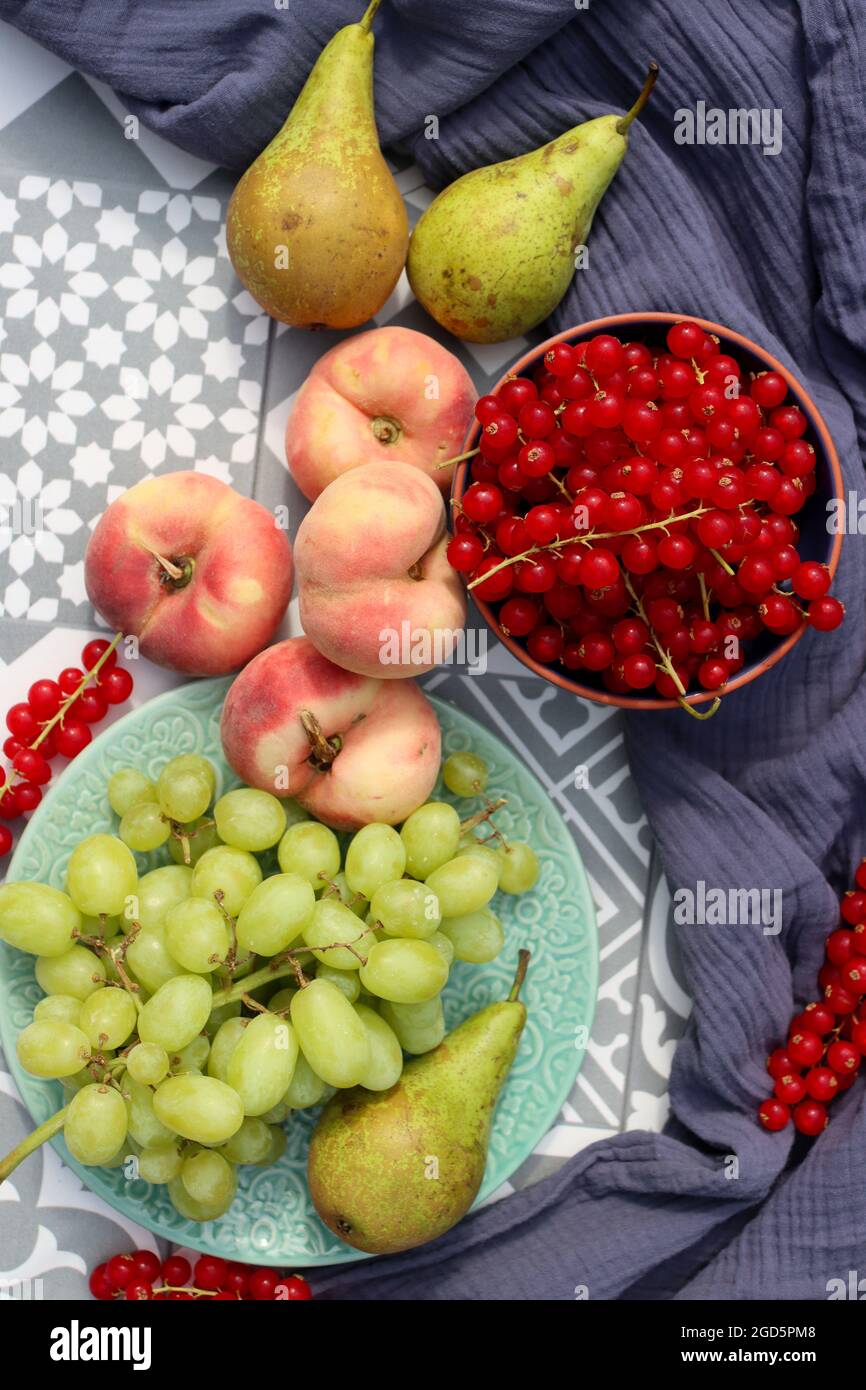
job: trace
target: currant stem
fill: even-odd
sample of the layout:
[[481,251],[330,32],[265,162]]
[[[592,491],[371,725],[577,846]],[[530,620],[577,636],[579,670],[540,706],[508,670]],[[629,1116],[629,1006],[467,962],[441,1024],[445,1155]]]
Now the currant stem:
[[[42,725],[40,732],[32,743],[28,745],[29,751],[37,751],[44,740],[57,724],[61,725],[70,708],[83,692],[91,680],[96,677],[118,645],[124,634],[118,631],[108,647],[91,669],[87,671],[75,691],[63,701],[53,716]],[[0,791],[0,801],[23,778],[15,769]]]
[[666,519],[645,523],[631,530],[605,533],[590,532],[582,536],[566,537],[544,546],[534,546],[526,551],[507,558],[489,570],[469,582],[466,588],[470,591],[499,572],[512,565],[543,552],[560,550],[565,546],[574,544],[591,545],[596,542],[611,539],[620,539],[626,536],[633,536],[655,529],[666,529],[675,522],[684,521],[703,514],[709,509],[702,506],[685,513],[677,514],[673,513]]
[[475,456],[480,452],[480,447],[474,449],[445,461],[437,465],[437,470],[447,468],[469,459]]
[[616,132],[624,135],[634,120],[641,114],[647,103],[660,72],[659,64],[653,60],[649,64],[647,77],[639,95],[633,106],[616,124]]
[[24,1160],[44,1143],[59,1133],[63,1128],[69,1108],[67,1104],[32,1132],[14,1149],[0,1161],[0,1184],[8,1178],[11,1174]]
[[710,552],[713,557],[724,569],[729,576],[733,576],[735,572],[733,568],[725,558],[716,550],[712,548]]

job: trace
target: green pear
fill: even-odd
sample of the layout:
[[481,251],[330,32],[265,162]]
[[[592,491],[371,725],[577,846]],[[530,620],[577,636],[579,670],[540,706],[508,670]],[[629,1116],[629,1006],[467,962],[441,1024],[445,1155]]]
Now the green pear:
[[596,209],[626,154],[629,127],[645,106],[659,71],[653,62],[640,96],[626,116],[608,115],[587,121],[540,148],[517,158],[470,172],[445,189],[421,217],[411,239],[407,270],[414,294],[438,323],[462,339],[485,343],[499,342],[527,332],[550,314],[565,294],[574,272],[576,248],[584,246]]
[[404,203],[380,150],[373,103],[373,17],[382,0],[372,0],[362,20],[340,30],[323,50],[282,129],[243,175],[234,192],[227,212],[227,245],[234,268],[247,290],[272,317],[294,326],[347,329],[364,323],[382,307],[394,288],[406,261],[408,224]]
[[459,1026],[433,1050],[407,1063],[399,1080],[388,1090],[374,1093],[360,1088],[338,1092],[325,1107],[312,1138],[308,1161],[308,1185],[316,1210],[329,1229],[352,1247],[374,1254],[396,1253],[433,1240],[454,1226],[468,1211],[477,1195],[485,1170],[491,1124],[497,1097],[513,1063],[526,1019],[526,1010],[518,996],[530,955],[523,950],[509,998],[486,1007]]

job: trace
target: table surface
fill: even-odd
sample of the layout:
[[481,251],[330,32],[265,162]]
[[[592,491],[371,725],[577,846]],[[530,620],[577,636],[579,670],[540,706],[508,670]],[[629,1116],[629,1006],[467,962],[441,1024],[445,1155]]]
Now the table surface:
[[[141,477],[187,467],[213,474],[269,507],[288,506],[293,533],[307,506],[286,470],[281,440],[292,403],[313,362],[341,336],[293,331],[268,319],[242,289],[225,254],[224,213],[234,180],[226,172],[180,152],[142,128],[135,132],[114,95],[0,23],[0,429],[4,458],[0,504],[17,505],[22,524],[0,533],[0,654],[5,708],[24,697],[31,681],[77,663],[82,643],[101,629],[83,590],[83,554],[91,528],[108,503]],[[588,1144],[625,1128],[659,1128],[668,1114],[667,1083],[672,1055],[690,1009],[670,929],[670,898],[627,764],[619,713],[580,701],[530,675],[491,637],[487,672],[481,676],[443,667],[424,680],[426,688],[455,702],[498,732],[538,774],[577,839],[598,909],[600,984],[595,1021],[582,1071],[555,1124],[513,1178],[491,1200],[547,1175]],[[91,1195],[46,1147],[0,1188],[0,1299],[22,1283],[46,1299],[87,1298],[86,1273],[109,1255],[134,1243],[165,1252],[161,1243]],[[414,301],[404,276],[374,324],[398,324],[433,334],[459,356],[483,392],[528,345],[525,339],[493,346],[463,345],[436,327]],[[20,1142],[30,1123],[0,1052],[0,1153]],[[414,165],[394,168],[413,223],[432,198]],[[133,705],[169,688],[176,678],[141,662]],[[285,631],[299,632],[295,599]]]

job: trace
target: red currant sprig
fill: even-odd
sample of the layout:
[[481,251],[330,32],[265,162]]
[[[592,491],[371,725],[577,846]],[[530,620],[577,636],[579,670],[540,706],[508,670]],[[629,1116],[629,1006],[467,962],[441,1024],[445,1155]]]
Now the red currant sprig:
[[758,1122],[769,1131],[783,1130],[792,1120],[797,1131],[811,1137],[821,1133],[829,1121],[827,1106],[853,1084],[866,1054],[866,859],[855,873],[855,888],[846,893],[841,902],[841,925],[826,938],[824,963],[817,979],[824,998],[810,1003],[792,1019],[787,1042],[768,1057],[767,1069],[774,1082],[773,1095],[760,1104]]
[[[133,678],[127,669],[117,666],[116,648],[122,636],[119,632],[112,641],[96,639],[86,644],[81,654],[82,668],[65,668],[55,680],[41,678],[30,686],[27,701],[12,705],[5,718],[9,733],[2,750],[12,766],[9,772],[0,766],[0,822],[12,821],[36,809],[42,798],[42,790],[52,777],[50,761],[59,754],[71,760],[92,740],[91,726],[104,718],[110,706],[124,703],[133,691]],[[0,823],[0,858],[12,848],[13,838],[8,824]]]
[[282,1276],[270,1268],[254,1267],[212,1256],[201,1256],[193,1268],[185,1257],[174,1254],[161,1263],[157,1255],[146,1249],[116,1255],[94,1269],[89,1278],[90,1292],[100,1301],[200,1300],[213,1298],[219,1301],[308,1301],[312,1299],[310,1285],[299,1275]]

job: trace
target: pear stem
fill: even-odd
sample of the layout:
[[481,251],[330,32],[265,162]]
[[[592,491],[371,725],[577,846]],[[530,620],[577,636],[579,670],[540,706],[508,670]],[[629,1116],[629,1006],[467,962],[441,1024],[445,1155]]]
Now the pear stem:
[[365,33],[370,32],[373,20],[381,4],[381,0],[371,0],[363,17],[360,22],[360,27]]
[[518,964],[511,989],[508,996],[507,1002],[516,1002],[525,978],[531,956],[531,952],[526,949],[519,950]]
[[62,1130],[69,1107],[67,1105],[58,1111],[30,1134],[0,1162],[0,1183],[6,1180],[21,1162],[48,1140],[55,1136]]
[[648,74],[638,98],[630,110],[616,124],[617,133],[625,134],[632,123],[641,113],[645,107],[658,77],[660,69],[657,62],[651,61],[649,65]]

